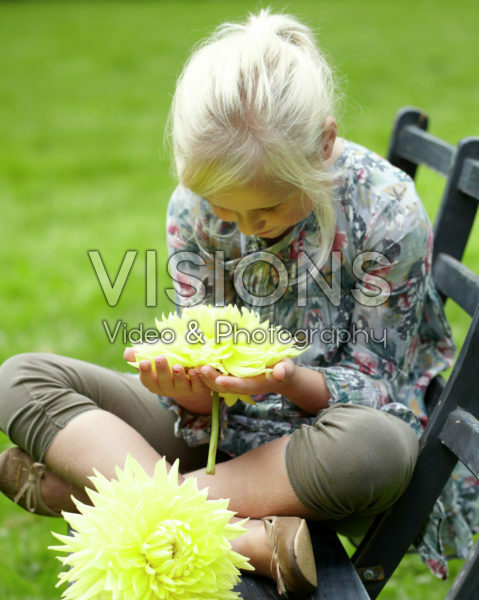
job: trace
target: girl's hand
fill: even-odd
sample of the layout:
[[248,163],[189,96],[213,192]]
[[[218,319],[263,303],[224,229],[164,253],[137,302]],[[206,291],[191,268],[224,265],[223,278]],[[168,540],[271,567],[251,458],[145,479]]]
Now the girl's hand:
[[210,366],[198,367],[188,372],[194,371],[201,379],[206,386],[212,390],[225,393],[235,393],[243,395],[257,395],[271,392],[278,393],[282,393],[291,382],[296,370],[296,365],[289,359],[285,359],[274,365],[273,369],[268,378],[263,374],[253,377],[246,377],[242,378],[223,375]]
[[[171,370],[165,356],[160,356],[155,359],[156,374],[149,360],[140,361],[138,367],[140,379],[143,385],[153,393],[172,398],[180,405],[192,412],[200,414],[211,414],[211,390],[190,368],[187,373],[181,365],[173,365]],[[131,362],[135,361],[133,348],[127,348],[124,353],[124,359]]]
[[285,359],[274,366],[268,379],[264,375],[248,378],[240,378],[222,375],[210,366],[195,368],[195,372],[201,373],[200,377],[208,388],[225,393],[235,393],[243,395],[257,395],[272,392],[281,394],[308,413],[315,416],[320,410],[328,407],[331,394],[327,386],[324,373],[305,367],[296,365],[289,359]]

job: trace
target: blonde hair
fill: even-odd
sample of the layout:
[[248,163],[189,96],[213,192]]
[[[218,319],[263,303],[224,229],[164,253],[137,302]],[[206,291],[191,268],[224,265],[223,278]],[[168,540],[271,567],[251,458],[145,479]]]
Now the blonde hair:
[[201,196],[230,191],[252,184],[260,186],[264,184],[284,192],[296,189],[311,199],[321,228],[323,247],[317,260],[322,264],[329,254],[334,236],[335,214],[331,196],[331,183],[334,175],[323,166],[324,124],[326,118],[333,115],[334,82],[331,69],[317,47],[312,31],[288,14],[273,14],[268,7],[255,15],[250,13],[244,24],[224,23],[199,45],[187,61],[178,80],[168,121],[177,177],[181,184]]

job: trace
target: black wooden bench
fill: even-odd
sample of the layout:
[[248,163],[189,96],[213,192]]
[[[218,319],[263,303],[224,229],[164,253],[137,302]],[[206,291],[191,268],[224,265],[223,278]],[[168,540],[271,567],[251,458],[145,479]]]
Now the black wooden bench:
[[[479,138],[464,138],[455,148],[427,132],[428,118],[421,111],[407,108],[400,110],[396,118],[387,159],[414,177],[419,164],[443,174],[447,179],[438,215],[434,226],[433,277],[443,301],[448,298],[462,307],[472,319],[466,338],[447,383],[439,376],[428,387],[426,400],[430,418],[420,441],[420,454],[412,480],[406,492],[392,508],[377,518],[350,560],[336,534],[315,522],[309,522],[314,547],[318,574],[318,589],[308,598],[316,600],[371,600],[377,597],[397,567],[418,534],[458,460],[465,464],[475,477],[479,476],[479,277],[464,266],[461,262],[474,219],[479,198]],[[470,554],[447,595],[446,600],[479,600],[479,540]],[[279,599],[273,581],[246,574],[237,588],[244,600]]]

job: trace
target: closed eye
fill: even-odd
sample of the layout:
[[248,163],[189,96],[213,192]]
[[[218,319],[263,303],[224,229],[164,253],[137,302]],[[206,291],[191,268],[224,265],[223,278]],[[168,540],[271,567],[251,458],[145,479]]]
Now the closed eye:
[[[219,206],[212,203],[211,201],[207,200],[210,206],[214,213],[221,217],[220,215],[225,215],[229,214],[231,215],[234,211]],[[266,212],[272,212],[280,208],[284,203],[279,203],[276,205],[262,208],[254,209],[249,212],[259,212],[257,213]]]
[[280,204],[270,207],[268,207],[260,209],[259,210],[263,212],[268,212],[273,211],[277,209],[282,205]]
[[218,206],[213,204],[209,203],[212,210],[214,214],[220,218],[222,218],[232,214],[232,211]]

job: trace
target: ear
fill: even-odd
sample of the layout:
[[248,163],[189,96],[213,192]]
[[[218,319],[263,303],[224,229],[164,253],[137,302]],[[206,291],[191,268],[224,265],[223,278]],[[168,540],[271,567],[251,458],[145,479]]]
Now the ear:
[[330,116],[327,116],[324,122],[322,140],[323,161],[327,161],[331,157],[336,139],[337,135],[337,124],[334,118]]

